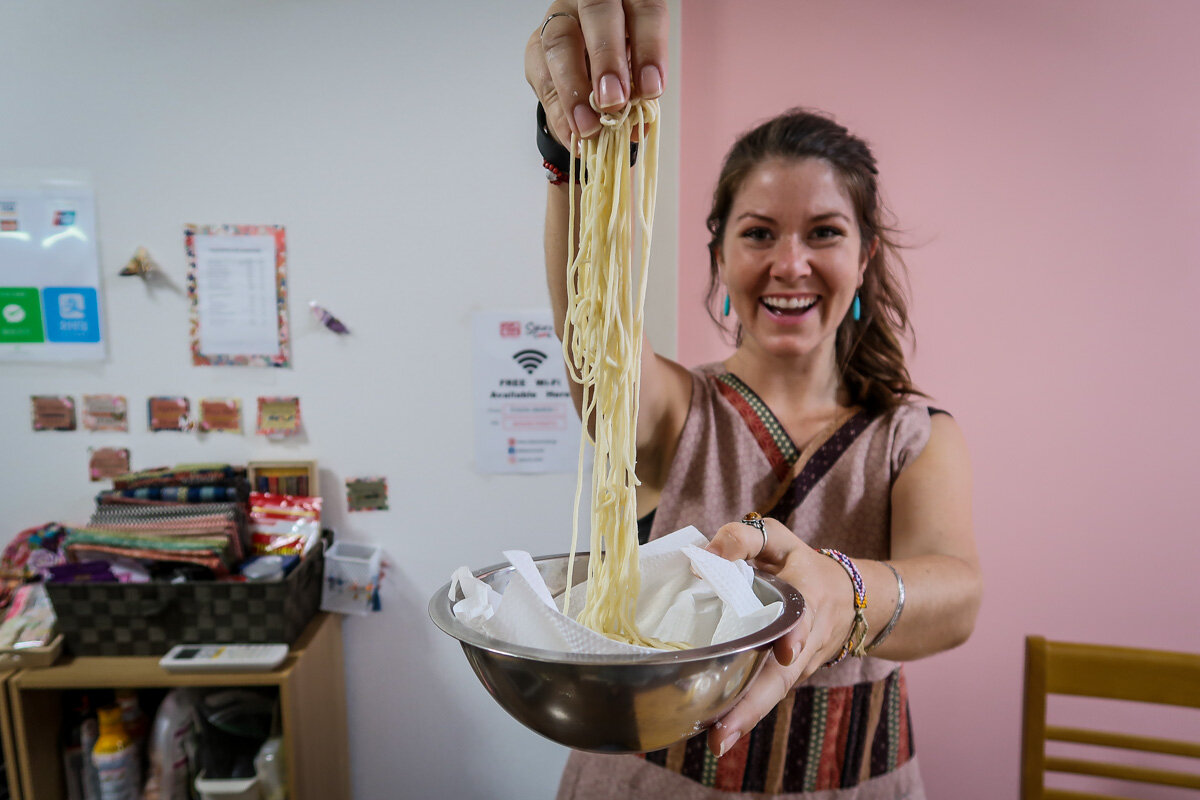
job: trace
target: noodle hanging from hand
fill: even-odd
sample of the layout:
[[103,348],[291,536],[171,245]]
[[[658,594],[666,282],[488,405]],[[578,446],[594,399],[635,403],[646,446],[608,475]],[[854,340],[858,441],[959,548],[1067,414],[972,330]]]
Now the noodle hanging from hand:
[[[632,102],[621,115],[601,115],[602,131],[591,140],[582,140],[579,211],[578,252],[575,248],[575,201],[572,189],[567,253],[575,253],[567,267],[567,307],[563,343],[569,375],[582,386],[582,433],[564,613],[569,613],[574,555],[577,551],[579,510],[584,475],[583,444],[588,440],[589,422],[594,434],[594,458],[592,478],[590,548],[586,602],[577,619],[581,623],[613,639],[649,647],[671,646],[640,635],[635,619],[639,585],[636,497],[636,432],[643,332],[643,314],[657,185],[659,133],[657,99]],[[630,141],[636,129],[641,153],[632,180],[636,182],[636,206],[630,171]],[[633,269],[635,245],[639,245],[636,282]],[[569,185],[574,187],[575,167],[572,163]],[[637,222],[637,242],[633,237],[632,223]],[[572,150],[577,151],[578,140],[572,136]]]

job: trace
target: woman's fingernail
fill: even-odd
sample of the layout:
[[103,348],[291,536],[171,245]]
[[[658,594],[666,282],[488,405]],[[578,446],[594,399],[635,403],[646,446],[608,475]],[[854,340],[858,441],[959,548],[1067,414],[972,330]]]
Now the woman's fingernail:
[[741,733],[740,732],[736,732],[724,740],[721,744],[719,753],[717,754],[718,758],[722,757],[736,744],[740,737]]
[[598,116],[587,103],[581,103],[574,108],[572,113],[579,136],[586,138],[594,134],[600,127],[600,121]]
[[642,97],[649,98],[654,98],[660,96],[663,91],[663,84],[661,72],[656,66],[649,65],[642,68],[639,83],[639,90]]
[[610,73],[602,76],[599,83],[599,105],[603,108],[610,108],[623,105],[626,101],[624,90],[618,77]]
[[800,644],[792,645],[790,652],[789,660],[785,666],[789,666],[795,662],[799,654],[800,648]]

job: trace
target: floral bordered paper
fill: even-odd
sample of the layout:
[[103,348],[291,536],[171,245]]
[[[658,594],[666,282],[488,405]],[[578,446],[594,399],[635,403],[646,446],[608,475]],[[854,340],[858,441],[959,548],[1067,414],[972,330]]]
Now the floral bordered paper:
[[[287,317],[287,283],[286,272],[287,256],[285,227],[276,225],[186,225],[184,229],[188,263],[187,290],[190,303],[190,315],[189,328],[193,366],[231,366],[286,367],[290,366],[290,332]],[[274,238],[275,252],[277,313],[279,353],[271,355],[217,354],[201,352],[197,278],[196,236],[227,236],[244,235],[268,235]]]
[[298,397],[259,397],[257,401],[257,421],[256,426],[257,434],[271,437],[299,435],[301,428],[301,420],[300,401]]

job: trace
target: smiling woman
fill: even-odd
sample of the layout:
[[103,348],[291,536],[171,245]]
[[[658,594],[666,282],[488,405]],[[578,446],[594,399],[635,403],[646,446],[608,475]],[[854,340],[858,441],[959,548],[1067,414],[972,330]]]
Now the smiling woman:
[[[965,441],[954,419],[925,405],[909,376],[899,341],[910,329],[891,229],[883,223],[875,159],[865,142],[823,114],[798,109],[784,113],[741,136],[724,161],[708,219],[712,301],[724,291],[722,323],[736,311],[736,352],[723,362],[689,369],[657,354],[644,341],[637,395],[636,471],[639,535],[654,539],[690,524],[712,537],[709,550],[730,559],[744,558],[792,583],[805,597],[806,610],[797,626],[774,644],[773,657],[736,706],[705,733],[644,758],[572,753],[560,786],[559,799],[668,797],[695,800],[765,795],[808,800],[924,799],[914,748],[902,662],[960,645],[973,630],[982,590],[971,519],[971,477]],[[525,73],[542,102],[550,128],[561,138],[593,136],[598,123],[584,99],[592,94],[609,114],[640,98],[658,95],[666,38],[662,4],[558,0],[530,38]],[[564,269],[574,247],[568,236],[573,185],[556,178],[548,189],[545,241],[547,275],[558,328],[561,332],[573,279]],[[629,41],[629,52],[608,45],[613,41]]]

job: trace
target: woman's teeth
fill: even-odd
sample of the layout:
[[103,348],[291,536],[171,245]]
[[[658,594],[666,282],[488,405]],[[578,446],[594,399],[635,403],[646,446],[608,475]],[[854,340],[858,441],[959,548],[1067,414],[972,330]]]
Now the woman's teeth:
[[765,306],[774,311],[786,313],[802,313],[812,307],[816,303],[818,298],[814,297],[807,298],[785,297],[765,297],[761,299]]

